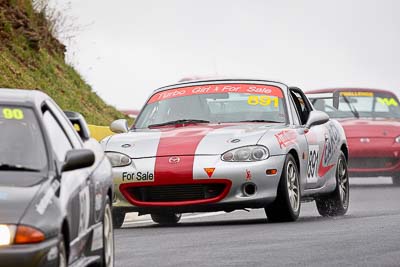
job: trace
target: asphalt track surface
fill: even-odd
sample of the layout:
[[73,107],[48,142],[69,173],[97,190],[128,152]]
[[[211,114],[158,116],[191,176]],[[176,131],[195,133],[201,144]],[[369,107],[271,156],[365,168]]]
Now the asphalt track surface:
[[115,230],[115,266],[122,266],[270,266],[400,266],[400,187],[395,187],[383,177],[356,184],[351,178],[350,207],[346,216],[333,218],[324,218],[319,215],[315,207],[315,202],[303,203],[299,220],[292,223],[269,223],[263,210],[239,211],[228,213],[187,214],[177,227],[161,227],[146,219],[132,222],[126,221],[122,229]]

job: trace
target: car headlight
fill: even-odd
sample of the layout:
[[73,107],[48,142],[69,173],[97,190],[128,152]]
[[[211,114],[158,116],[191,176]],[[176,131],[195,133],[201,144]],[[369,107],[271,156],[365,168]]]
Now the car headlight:
[[13,225],[5,225],[1,224],[0,227],[0,246],[6,246],[12,244],[15,236],[15,228],[17,228]]
[[132,161],[130,157],[124,154],[116,152],[107,152],[105,153],[108,158],[109,159],[112,166],[113,167],[120,167],[130,165]]
[[45,235],[39,230],[29,226],[23,225],[10,225],[0,224],[0,246],[6,246],[14,244],[25,244],[36,243],[41,242],[45,240]]
[[263,146],[257,145],[253,145],[255,146],[250,146],[238,148],[231,150],[228,151],[223,154],[222,154],[221,158],[223,161],[234,162],[248,162],[264,160],[268,158],[269,156],[269,152],[267,148]]
[[395,142],[398,143],[400,143],[400,136],[399,136],[395,138]]

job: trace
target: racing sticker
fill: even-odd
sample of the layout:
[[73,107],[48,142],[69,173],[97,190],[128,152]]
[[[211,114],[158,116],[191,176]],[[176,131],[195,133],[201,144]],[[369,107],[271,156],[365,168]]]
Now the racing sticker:
[[16,120],[20,120],[24,119],[24,115],[23,110],[17,108],[11,109],[13,108],[3,108],[2,112],[1,113],[4,119],[12,120],[12,119]]
[[288,146],[290,144],[294,143],[297,137],[297,135],[295,131],[288,130],[284,130],[276,134],[275,135],[275,136],[279,144],[281,149]]
[[332,123],[328,125],[328,139],[326,140],[322,154],[322,158],[319,164],[318,172],[318,176],[321,177],[325,176],[325,174],[336,164],[334,163],[329,165],[329,163],[333,161],[332,160],[334,156],[337,152],[339,148],[340,134],[334,123]]
[[372,92],[353,91],[349,91],[347,92],[340,92],[340,96],[347,96],[364,97],[373,97],[374,93]]
[[252,178],[252,174],[250,170],[246,169],[246,181],[250,181]]
[[398,104],[395,98],[383,98],[377,97],[377,101],[382,104],[388,106],[398,106]]
[[309,183],[313,183],[317,182],[318,178],[317,172],[318,168],[319,154],[319,146],[317,145],[310,145],[309,148],[307,172],[307,182]]
[[60,182],[57,180],[55,180],[51,185],[39,202],[36,206],[36,211],[41,215],[43,215],[45,212],[48,206],[52,203],[53,199],[53,197],[57,191],[60,186]]
[[207,174],[209,178],[211,178],[215,170],[215,168],[204,168],[204,170]]
[[250,105],[256,106],[257,105],[265,106],[269,106],[273,103],[273,107],[277,108],[279,104],[279,100],[277,97],[273,97],[265,95],[249,95],[248,98],[247,103]]
[[186,96],[193,95],[211,94],[230,93],[248,93],[265,95],[279,97],[277,98],[282,98],[283,96],[282,90],[278,87],[269,85],[245,84],[213,84],[211,85],[205,85],[185,87],[173,89],[162,91],[153,95],[148,102],[148,104],[167,99]]
[[87,229],[88,229],[89,224],[90,208],[90,199],[89,188],[87,185],[79,194],[80,209],[79,222],[79,233],[81,233]]
[[123,172],[122,175],[122,182],[153,182],[155,181],[154,176],[154,174],[150,172]]

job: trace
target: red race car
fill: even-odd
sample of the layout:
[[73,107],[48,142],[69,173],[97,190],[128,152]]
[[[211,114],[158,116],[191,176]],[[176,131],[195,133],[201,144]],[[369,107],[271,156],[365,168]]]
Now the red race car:
[[352,176],[364,177],[391,176],[394,184],[400,186],[400,108],[399,101],[395,94],[389,91],[375,89],[353,88],[336,88],[310,91],[306,94],[316,109],[327,112],[331,118],[336,118],[343,126],[346,134],[349,148],[349,174]]

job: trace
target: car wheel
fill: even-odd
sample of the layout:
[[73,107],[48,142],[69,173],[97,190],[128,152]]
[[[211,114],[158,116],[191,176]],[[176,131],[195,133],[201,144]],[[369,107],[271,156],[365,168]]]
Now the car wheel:
[[180,220],[181,218],[181,214],[173,213],[158,213],[154,214],[151,214],[151,217],[154,222],[159,224],[162,225],[173,225],[177,224]]
[[347,168],[347,161],[342,151],[338,160],[336,172],[336,187],[333,192],[326,196],[320,197],[316,199],[316,204],[319,214],[323,216],[339,216],[343,215],[347,212],[349,204],[349,180]]
[[115,209],[115,207],[112,211],[112,216],[113,228],[115,229],[119,229],[123,225],[125,217],[125,211],[119,209]]
[[275,222],[294,221],[298,219],[300,213],[301,201],[300,191],[299,176],[298,169],[294,157],[289,153],[286,158],[283,170],[278,187],[276,200],[271,204],[265,207],[265,211],[269,221]]
[[113,221],[110,203],[108,196],[104,207],[103,220],[103,251],[102,256],[103,258],[102,263],[103,261],[103,266],[108,267],[113,267],[114,265],[114,246],[113,225]]
[[392,176],[392,181],[393,185],[398,186],[400,186],[400,176],[394,176],[393,178]]
[[58,247],[58,266],[61,267],[67,267],[68,265],[67,258],[67,254],[65,245],[65,241],[63,237],[64,236],[61,236]]

